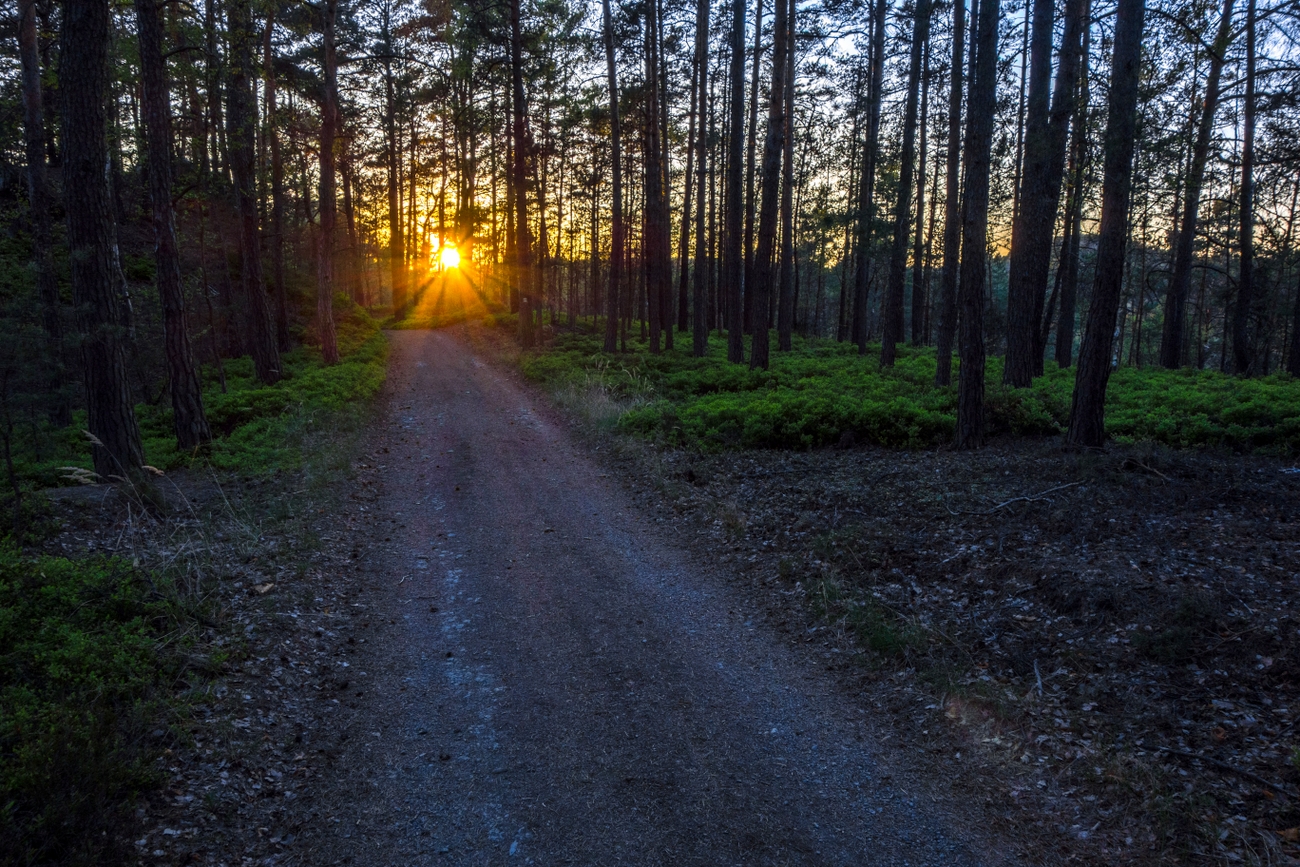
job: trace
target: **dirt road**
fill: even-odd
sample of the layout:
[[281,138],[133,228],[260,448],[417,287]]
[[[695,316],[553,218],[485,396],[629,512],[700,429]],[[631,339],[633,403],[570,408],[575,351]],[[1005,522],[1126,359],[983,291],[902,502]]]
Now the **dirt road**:
[[663,534],[523,387],[479,357],[457,331],[395,332],[386,418],[374,441],[388,447],[381,497],[366,508],[391,516],[395,529],[369,565],[381,578],[366,617],[384,625],[352,663],[355,684],[364,684],[372,716],[343,744],[330,796],[295,854],[303,863],[677,865],[859,864],[956,865],[1002,862],[996,842],[971,840],[936,801],[888,775],[875,752],[873,722],[771,629],[713,568]]

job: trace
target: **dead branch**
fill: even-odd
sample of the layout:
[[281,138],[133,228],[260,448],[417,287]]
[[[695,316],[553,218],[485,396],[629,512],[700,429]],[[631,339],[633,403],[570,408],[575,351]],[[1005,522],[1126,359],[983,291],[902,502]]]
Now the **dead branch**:
[[1248,770],[1209,756],[1194,753],[1165,747],[1158,747],[1159,752],[1187,759],[1202,761],[1218,769],[1244,778],[1266,789],[1280,794],[1294,801],[1300,801],[1300,794],[1284,786],[1271,781]]

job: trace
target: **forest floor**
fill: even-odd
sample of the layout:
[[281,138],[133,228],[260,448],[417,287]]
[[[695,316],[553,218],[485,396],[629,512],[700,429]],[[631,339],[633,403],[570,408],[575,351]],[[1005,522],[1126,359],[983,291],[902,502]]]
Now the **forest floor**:
[[117,552],[146,564],[191,558],[218,613],[207,638],[227,659],[160,763],[168,783],[140,803],[131,860],[144,864],[505,863],[710,863],[857,863],[863,852],[921,863],[1298,863],[1300,621],[1293,603],[1300,583],[1300,473],[1281,459],[1123,448],[1102,455],[1066,456],[1049,440],[996,443],[978,454],[860,449],[687,453],[608,433],[613,395],[557,393],[558,415],[509,372],[519,352],[499,331],[473,327],[396,335],[390,380],[365,438],[339,432],[334,479],[285,474],[255,483],[177,474],[189,503],[179,518],[149,519],[102,487],[65,492],[56,499],[65,530],[45,546],[53,553]]

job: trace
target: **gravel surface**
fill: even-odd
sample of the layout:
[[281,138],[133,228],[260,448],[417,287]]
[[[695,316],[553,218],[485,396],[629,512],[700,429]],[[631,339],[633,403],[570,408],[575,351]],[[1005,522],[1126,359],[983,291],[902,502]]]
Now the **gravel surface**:
[[459,331],[394,332],[387,414],[367,443],[376,465],[363,465],[359,491],[373,477],[376,496],[357,496],[334,519],[362,522],[373,544],[358,560],[368,589],[347,618],[351,685],[360,698],[305,738],[305,748],[337,758],[302,790],[294,846],[276,857],[287,863],[438,864],[1006,864],[1007,849],[982,837],[967,810],[945,804],[909,778],[864,707],[848,698],[814,660],[796,649],[722,571],[673,539],[627,495],[524,387],[480,358]]

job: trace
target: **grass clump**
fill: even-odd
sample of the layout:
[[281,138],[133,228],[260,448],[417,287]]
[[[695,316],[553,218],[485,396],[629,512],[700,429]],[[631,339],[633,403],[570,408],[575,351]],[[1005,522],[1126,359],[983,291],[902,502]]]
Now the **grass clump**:
[[[627,353],[604,355],[598,333],[576,330],[558,334],[548,347],[522,355],[524,375],[557,391],[595,384],[612,393],[628,396],[614,426],[625,433],[706,451],[746,448],[807,449],[842,443],[865,443],[894,448],[926,448],[950,442],[955,428],[957,388],[933,386],[936,363],[933,349],[901,347],[895,366],[881,369],[875,353],[859,357],[855,346],[822,339],[795,339],[792,352],[773,352],[769,371],[727,362],[725,340],[714,336],[704,358],[693,358],[685,348],[652,356],[643,344],[632,340]],[[1283,455],[1300,455],[1300,382],[1284,374],[1246,380],[1207,371],[1120,368],[1110,377],[1106,414],[1107,431],[1117,441],[1159,443],[1178,448],[1207,447]],[[985,423],[990,435],[1039,436],[1063,433],[1067,425],[1075,372],[1048,362],[1046,372],[1030,388],[1014,389],[1001,384],[1002,359],[990,358],[987,367]]]
[[183,679],[184,613],[149,577],[119,559],[93,558],[75,561],[51,556],[25,556],[7,544],[0,546],[0,762],[0,842],[1,862],[15,864],[91,864],[115,858],[133,796],[159,781],[154,759],[162,752],[169,727],[185,716],[185,704],[177,688]]

